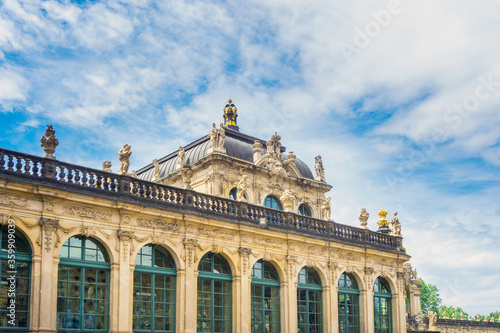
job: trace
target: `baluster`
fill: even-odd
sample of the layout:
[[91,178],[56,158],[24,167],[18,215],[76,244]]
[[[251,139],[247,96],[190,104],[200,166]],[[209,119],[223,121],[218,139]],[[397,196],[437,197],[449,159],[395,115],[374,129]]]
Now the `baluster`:
[[85,169],[83,172],[82,170],[82,185],[86,187],[88,186],[88,180],[89,182],[88,176],[87,178],[88,173]]
[[8,171],[14,171],[13,169],[14,165],[13,158],[15,157],[12,155],[8,155],[8,161],[7,165],[8,167]]
[[80,175],[81,171],[78,169],[73,170],[75,171],[74,179],[74,183],[78,185],[83,185],[80,182],[81,178]]
[[103,177],[103,188],[107,191],[111,190],[110,189],[110,178],[105,175]]
[[61,166],[59,166],[59,177],[58,179],[56,175],[56,180],[57,178],[60,182],[64,182],[66,181],[65,178],[65,167]]
[[32,161],[28,158],[26,158],[25,163],[24,170],[24,174],[29,175],[31,174],[31,166],[30,161]]
[[94,188],[95,186],[95,180],[94,178],[95,174],[93,172],[89,172],[89,187]]
[[67,178],[67,182],[71,184],[73,183],[73,174],[74,170],[73,169],[69,169],[68,167],[67,171],[68,169]]
[[17,157],[16,160],[17,164],[16,162],[16,172],[21,173],[22,173],[22,167],[21,158]]

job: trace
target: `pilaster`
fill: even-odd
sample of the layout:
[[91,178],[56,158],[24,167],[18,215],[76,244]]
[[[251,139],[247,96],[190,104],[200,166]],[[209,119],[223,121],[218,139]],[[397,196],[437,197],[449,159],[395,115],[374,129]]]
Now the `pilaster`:
[[40,276],[39,301],[40,309],[38,319],[40,333],[56,332],[56,323],[57,301],[56,295],[58,272],[57,270],[59,258],[54,256],[54,236],[55,232],[59,226],[59,219],[40,218],[39,224],[41,227],[41,249]]
[[118,291],[118,295],[116,295],[118,299],[117,316],[117,326],[118,332],[130,332],[132,327],[132,319],[130,315],[131,303],[133,298],[130,287],[131,283],[130,274],[130,244],[134,236],[133,231],[122,229],[117,230],[117,235],[120,245],[120,256],[116,259],[119,263],[118,268],[114,273],[118,273],[118,277],[113,280],[118,282],[118,286],[113,289]]
[[[251,309],[251,269],[250,264],[249,257],[252,252],[252,248],[240,247],[238,251],[240,255],[240,269],[241,273],[239,281],[237,284],[237,287],[239,283],[238,293],[239,299],[238,305],[239,309]],[[239,316],[238,320],[237,320],[240,324],[237,330],[239,332],[250,332],[251,324],[251,311],[237,311]]]
[[198,240],[194,239],[186,238],[183,241],[185,249],[184,257],[186,270],[185,271],[185,287],[184,294],[185,302],[183,314],[184,318],[184,333],[192,333],[196,332],[197,318],[196,320],[197,306],[196,302],[197,300],[197,270],[195,267],[196,260],[195,255],[195,250],[198,245]]

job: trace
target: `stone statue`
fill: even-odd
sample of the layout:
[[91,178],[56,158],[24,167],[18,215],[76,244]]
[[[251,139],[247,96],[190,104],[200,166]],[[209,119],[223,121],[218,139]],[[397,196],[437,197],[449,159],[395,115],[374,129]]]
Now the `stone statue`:
[[464,320],[464,313],[460,313],[460,319],[463,320]]
[[428,309],[427,314],[429,320],[429,324],[428,331],[437,331],[437,326],[436,328],[437,320],[437,314],[434,312]]
[[421,311],[415,316],[415,320],[417,324],[422,324],[424,321],[424,315]]
[[111,168],[112,164],[111,161],[104,161],[102,164],[102,170],[106,172],[112,172]]
[[182,146],[179,146],[178,151],[178,163],[177,168],[181,168],[185,163],[185,151]]
[[296,156],[293,151],[290,151],[287,156],[287,161],[289,161],[291,163],[295,163],[296,160]]
[[160,167],[159,163],[157,159],[153,159],[152,162],[154,167],[153,169],[153,173],[151,181],[154,182],[158,182],[160,179]]
[[317,181],[326,182],[325,174],[321,156],[319,154],[315,159],[315,167],[316,179]]
[[270,163],[273,162],[277,161],[281,162],[282,157],[281,150],[281,142],[280,144],[281,137],[275,131],[275,133],[271,138],[271,139],[266,142],[266,153],[269,157]]
[[211,144],[211,147],[215,149],[218,147],[218,142],[217,138],[218,134],[216,133],[218,133],[215,122],[214,124],[213,122],[212,127],[212,128],[209,135]]
[[131,149],[131,145],[125,144],[121,150],[119,152],[119,159],[121,163],[120,165],[120,169],[118,173],[119,174],[127,174],[129,166],[130,166],[130,160],[129,160],[132,153]]
[[43,157],[45,158],[56,159],[53,155],[55,152],[55,148],[58,146],[59,142],[57,138],[55,136],[55,130],[53,130],[53,126],[51,125],[47,125],[47,129],[45,131],[45,135],[41,137],[40,141],[41,143],[40,147],[43,147],[44,151],[47,154]]
[[135,170],[132,170],[131,176],[134,178],[138,178],[138,176]]
[[481,315],[477,314],[476,319],[476,321],[480,321],[480,316]]
[[221,122],[220,127],[221,128],[217,129],[215,123],[212,123],[212,128],[209,135],[211,147],[208,150],[208,154],[215,152],[222,153],[226,153],[226,151],[224,147],[225,139],[226,141],[225,129],[222,123]]
[[367,226],[367,222],[369,218],[369,214],[365,208],[362,208],[360,213],[359,218],[361,225],[363,229],[368,229]]
[[323,219],[326,220],[330,220],[331,216],[331,197],[327,197],[321,207],[321,210],[323,214]]
[[454,312],[452,315],[452,318],[450,319],[456,320],[456,316]]
[[392,235],[397,236],[401,236],[401,223],[400,223],[398,218],[397,217],[397,212],[395,212],[393,217],[391,221],[391,229]]
[[225,130],[222,123],[221,123],[217,133],[218,135],[218,142],[217,147],[218,149],[222,149],[224,148],[224,144],[226,139]]
[[245,198],[245,193],[246,193],[248,188],[247,181],[248,176],[247,175],[243,175],[242,179],[238,182],[237,187],[237,201],[242,201],[246,202],[247,201]]

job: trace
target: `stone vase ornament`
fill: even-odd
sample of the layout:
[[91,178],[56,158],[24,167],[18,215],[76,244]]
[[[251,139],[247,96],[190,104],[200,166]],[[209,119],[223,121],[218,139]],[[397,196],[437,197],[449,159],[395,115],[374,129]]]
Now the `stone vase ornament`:
[[55,136],[55,130],[54,130],[52,125],[47,125],[47,129],[45,131],[45,135],[41,137],[40,141],[41,143],[41,147],[43,147],[45,154],[44,158],[56,159],[57,158],[52,155],[55,153],[55,148],[59,145],[59,141],[58,140]]

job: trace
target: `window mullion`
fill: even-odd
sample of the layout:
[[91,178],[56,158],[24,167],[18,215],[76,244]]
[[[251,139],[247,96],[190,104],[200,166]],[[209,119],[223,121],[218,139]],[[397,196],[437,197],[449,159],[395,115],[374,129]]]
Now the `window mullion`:
[[[155,275],[153,274],[151,274],[151,327],[153,332],[155,330],[154,321],[155,300]],[[153,250],[153,260],[154,258],[154,248]]]

